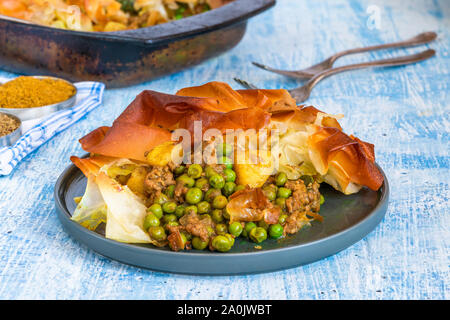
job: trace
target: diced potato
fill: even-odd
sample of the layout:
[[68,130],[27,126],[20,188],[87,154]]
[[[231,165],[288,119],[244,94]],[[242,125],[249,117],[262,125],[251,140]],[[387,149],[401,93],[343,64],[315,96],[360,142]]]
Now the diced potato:
[[63,21],[61,20],[57,20],[53,22],[52,22],[51,26],[56,28],[63,29],[67,29],[67,27]]
[[[243,163],[238,158],[234,167],[237,177],[237,183],[243,185],[247,185],[252,188],[257,188],[262,186],[273,172],[274,164],[270,153],[266,152],[260,152],[257,157],[257,161],[247,161]],[[254,151],[252,155],[257,155]],[[249,153],[247,150],[247,154]]]
[[119,175],[115,177],[115,180],[121,184],[122,185],[126,185],[129,178],[129,175]]
[[166,142],[154,148],[149,152],[148,153],[146,157],[147,161],[150,165],[157,166],[164,166],[168,164],[172,159],[172,151],[174,148],[174,144],[171,142]]
[[132,173],[135,168],[135,165],[129,164],[121,166],[112,166],[107,169],[107,175],[111,178],[115,178],[118,176],[126,176]]
[[145,193],[144,184],[145,178],[147,174],[145,167],[136,167],[134,171],[132,172],[130,177],[127,182],[127,186],[135,193],[139,195],[143,195]]
[[109,21],[105,26],[103,31],[107,32],[118,31],[127,29],[127,28],[124,24],[112,21]]

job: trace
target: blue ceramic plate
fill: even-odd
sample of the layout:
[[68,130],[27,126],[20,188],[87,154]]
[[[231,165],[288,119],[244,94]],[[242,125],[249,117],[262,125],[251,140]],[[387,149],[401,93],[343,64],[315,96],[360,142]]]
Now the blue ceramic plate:
[[178,252],[174,252],[167,248],[157,248],[150,244],[146,245],[127,244],[104,238],[101,230],[91,231],[70,220],[71,214],[76,208],[73,198],[84,195],[87,180],[79,169],[72,165],[60,175],[55,187],[55,201],[58,216],[66,231],[74,238],[103,256],[128,264],[158,271],[202,275],[218,275],[247,274],[273,271],[290,268],[310,263],[332,255],[350,246],[364,237],[378,225],[384,216],[388,207],[389,188],[387,179],[381,169],[385,181],[379,191],[373,191],[365,188],[356,194],[346,196],[323,184],[320,190],[326,200],[322,206],[320,213],[324,218],[323,222],[313,222],[311,227],[304,228],[296,234],[280,240],[274,240],[270,239],[263,242],[260,249],[256,248],[254,243],[238,238],[231,251],[224,253],[194,250]]

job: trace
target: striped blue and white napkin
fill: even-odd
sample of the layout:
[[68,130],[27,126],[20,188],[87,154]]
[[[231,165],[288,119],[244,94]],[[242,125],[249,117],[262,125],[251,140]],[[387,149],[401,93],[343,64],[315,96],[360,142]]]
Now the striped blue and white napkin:
[[40,119],[27,121],[23,121],[23,135],[13,146],[0,148],[0,176],[10,174],[17,164],[30,153],[59,133],[66,129],[95,108],[102,104],[104,87],[104,83],[94,82],[79,82],[74,84],[77,88],[77,94],[76,101],[73,107],[59,111]]

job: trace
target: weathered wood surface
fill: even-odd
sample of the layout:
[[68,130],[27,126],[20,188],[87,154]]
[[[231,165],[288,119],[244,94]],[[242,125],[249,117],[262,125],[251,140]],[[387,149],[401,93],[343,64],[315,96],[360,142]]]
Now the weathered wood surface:
[[[449,98],[449,61],[450,2],[446,0],[434,1],[322,1],[280,0],[274,9],[252,20],[245,38],[235,49],[218,58],[186,71],[149,83],[124,89],[107,90],[104,105],[26,158],[9,177],[0,177],[0,299],[132,299],[136,298],[151,299],[249,299],[449,299],[449,264],[450,230],[449,207]],[[437,56],[429,61],[402,68],[361,70],[335,76],[318,85],[307,103],[331,113],[345,113],[343,124],[346,131],[375,144],[377,160],[388,175],[392,190],[389,210],[383,222],[366,238],[339,254],[310,265],[268,274],[231,277],[198,277],[157,273],[125,265],[102,257],[76,242],[65,233],[55,214],[53,198],[53,186],[60,173],[69,163],[69,155],[83,153],[76,140],[98,126],[110,124],[140,91],[147,88],[171,93],[182,87],[218,80],[228,82],[237,88],[232,79],[236,76],[247,79],[267,88],[291,88],[300,83],[259,70],[249,63],[253,60],[288,69],[311,65],[339,50],[360,46],[400,40],[428,30],[439,32],[439,40],[428,46],[437,49]],[[417,48],[385,51],[343,58],[339,64],[417,52]],[[0,73],[5,78],[13,74]]]

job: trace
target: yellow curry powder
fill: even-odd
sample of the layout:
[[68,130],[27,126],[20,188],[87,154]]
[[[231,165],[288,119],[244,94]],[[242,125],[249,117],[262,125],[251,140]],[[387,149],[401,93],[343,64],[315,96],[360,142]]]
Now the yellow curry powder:
[[15,119],[5,114],[1,113],[0,114],[0,137],[5,136],[11,133],[17,129],[20,125],[20,123]]
[[21,76],[0,86],[0,108],[29,108],[45,106],[61,102],[67,100],[75,94],[75,88],[70,84],[62,80],[47,78],[38,78],[23,76]]

